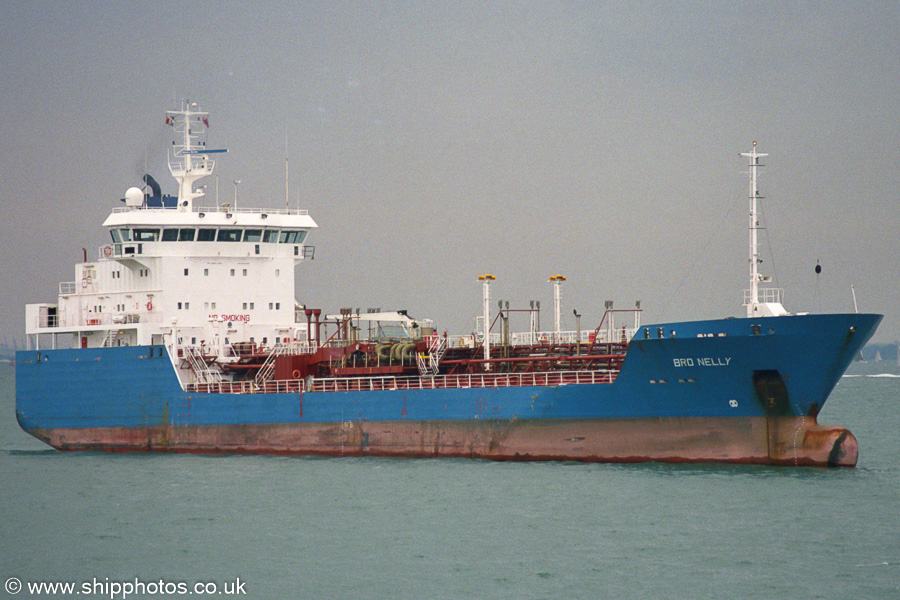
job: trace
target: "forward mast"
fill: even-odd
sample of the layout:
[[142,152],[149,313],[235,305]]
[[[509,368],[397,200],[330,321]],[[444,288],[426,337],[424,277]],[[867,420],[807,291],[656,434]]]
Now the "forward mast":
[[757,152],[757,142],[754,140],[751,152],[740,155],[749,159],[749,289],[744,291],[744,304],[747,308],[747,317],[779,316],[788,314],[782,304],[783,290],[779,288],[760,287],[760,283],[772,282],[772,277],[763,275],[759,271],[759,266],[762,262],[758,241],[758,231],[765,228],[760,225],[759,209],[758,202],[763,199],[758,187],[758,177],[759,169],[764,166],[759,160],[769,154]]

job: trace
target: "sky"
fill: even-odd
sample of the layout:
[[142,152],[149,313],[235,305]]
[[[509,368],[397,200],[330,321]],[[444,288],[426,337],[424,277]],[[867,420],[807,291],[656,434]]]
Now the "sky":
[[754,140],[767,156],[760,178],[765,224],[763,272],[775,277],[790,312],[853,311],[852,285],[860,311],[886,315],[873,342],[900,340],[900,151],[900,2],[429,2],[66,2],[7,0],[0,7],[0,236],[0,337],[23,339],[25,303],[55,302],[60,281],[74,280],[74,265],[109,240],[101,224],[126,191],[150,171],[168,194],[176,191],[164,161],[170,133],[163,115],[184,97],[210,111],[209,145],[226,149],[209,184],[225,202],[238,190],[240,206],[284,207],[286,162],[289,204],[308,209],[321,227],[306,242],[316,246],[315,259],[298,267],[298,301],[336,313],[339,307],[401,309],[457,334],[468,333],[481,309],[480,274],[494,274],[492,296],[520,309],[540,300],[544,328],[553,324],[551,275],[562,274],[562,328],[574,329],[573,309],[581,313],[584,329],[599,323],[606,300],[623,309],[641,302],[643,323],[742,316],[743,290],[748,287],[746,158]]

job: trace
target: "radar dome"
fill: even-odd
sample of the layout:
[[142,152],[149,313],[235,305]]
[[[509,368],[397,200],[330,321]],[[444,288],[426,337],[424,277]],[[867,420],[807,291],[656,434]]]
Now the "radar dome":
[[131,207],[139,207],[143,205],[144,199],[144,193],[139,187],[129,187],[125,194],[125,205]]

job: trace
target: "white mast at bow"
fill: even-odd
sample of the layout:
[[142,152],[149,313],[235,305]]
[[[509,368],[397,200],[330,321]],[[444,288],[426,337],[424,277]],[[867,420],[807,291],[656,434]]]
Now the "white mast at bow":
[[[773,278],[759,274],[759,265],[762,261],[758,243],[758,232],[761,228],[759,219],[758,201],[762,199],[758,186],[758,168],[765,166],[760,163],[760,159],[769,155],[757,152],[757,142],[753,141],[752,152],[740,154],[749,159],[749,277],[750,289],[745,292],[745,304],[748,318],[763,316],[775,316],[787,314],[781,303],[782,290],[773,288],[760,289],[759,282],[769,282]],[[765,298],[760,299],[761,290]]]

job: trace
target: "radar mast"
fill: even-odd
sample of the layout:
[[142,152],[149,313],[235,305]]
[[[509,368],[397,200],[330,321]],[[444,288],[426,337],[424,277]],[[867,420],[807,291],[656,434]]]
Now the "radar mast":
[[174,129],[175,139],[168,155],[168,166],[171,174],[178,183],[177,209],[181,212],[192,212],[194,199],[203,197],[206,191],[194,189],[194,182],[212,174],[216,162],[208,156],[212,154],[228,152],[225,149],[211,150],[206,148],[206,131],[209,127],[208,113],[201,110],[196,102],[189,102],[183,99],[180,109],[166,111],[166,123]]

